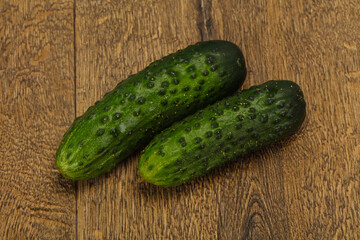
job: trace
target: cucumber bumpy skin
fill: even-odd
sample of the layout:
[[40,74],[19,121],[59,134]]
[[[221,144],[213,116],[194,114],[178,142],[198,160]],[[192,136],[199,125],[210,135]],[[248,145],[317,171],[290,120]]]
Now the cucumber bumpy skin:
[[284,80],[270,81],[258,86],[254,86],[235,95],[224,99],[174,124],[153,139],[140,157],[138,166],[141,177],[151,184],[162,186],[176,186],[207,173],[212,169],[255,150],[273,143],[293,134],[301,126],[306,114],[306,106],[303,94],[300,88],[296,83]]
[[74,180],[82,180],[92,178],[109,171],[118,163],[136,151],[140,150],[151,140],[153,136],[173,123],[193,113],[197,110],[222,98],[233,93],[241,86],[245,79],[246,71],[245,61],[242,53],[238,47],[232,43],[218,40],[197,43],[154,62],[137,74],[129,76],[126,80],[120,82],[115,89],[104,95],[103,99],[92,106],[80,117],[76,119],[63,138],[56,154],[56,164],[64,177]]

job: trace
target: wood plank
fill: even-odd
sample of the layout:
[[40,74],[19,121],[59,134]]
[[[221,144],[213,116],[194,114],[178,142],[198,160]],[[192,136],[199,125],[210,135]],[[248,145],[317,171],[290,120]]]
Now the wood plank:
[[[161,57],[202,39],[201,32],[202,26],[201,1],[128,1],[110,2],[80,1],[76,3],[77,87],[77,115],[81,114],[106,92],[114,87],[117,82],[142,69],[151,62]],[[138,183],[137,164],[137,154],[121,164],[113,171],[94,180],[79,182],[78,187],[78,235],[80,239],[215,239],[217,234],[218,210],[214,185],[211,179],[202,179],[189,185],[170,189],[158,188]]]
[[73,1],[58,1],[46,2],[40,1],[0,1],[0,77],[1,81],[0,90],[0,220],[0,239],[75,239],[75,219],[76,209],[74,184],[64,179],[56,172],[55,159],[55,152],[62,136],[74,117],[73,16]]
[[[218,187],[220,207],[219,234],[219,239],[289,239],[289,224],[286,209],[286,203],[284,193],[284,180],[282,166],[284,159],[281,154],[284,150],[281,143],[271,148],[265,149],[238,160],[235,164],[231,163],[228,167],[216,170],[219,176]],[[283,67],[280,61],[276,61],[277,49],[273,49],[274,41],[269,37],[268,12],[267,1],[246,2],[242,1],[214,1],[206,1],[209,10],[205,17],[209,34],[211,38],[225,39],[236,43],[244,52],[248,70],[248,75],[243,88],[247,88],[255,84],[260,84],[271,79],[274,74],[274,79],[291,78],[279,70]],[[274,65],[267,64],[267,57],[273,58],[268,62]],[[272,74],[271,70],[277,71]],[[270,61],[275,59],[275,63]]]
[[[309,1],[300,1],[295,4],[287,5],[279,15],[279,19],[284,17],[295,21],[284,24],[284,29],[288,29],[287,39],[277,37],[280,44],[288,42],[282,51],[293,72],[297,72],[296,76],[299,82],[304,82],[304,89],[307,93],[308,107],[308,124],[298,141],[291,143],[290,147],[294,149],[290,160],[284,161],[284,167],[285,191],[288,208],[288,214],[291,225],[291,237],[296,238],[319,239],[360,239],[360,216],[359,212],[360,202],[360,158],[356,151],[360,137],[359,126],[360,114],[358,110],[360,106],[357,96],[359,92],[360,76],[355,74],[360,71],[360,52],[350,46],[360,47],[360,14],[360,5],[358,1],[334,1],[332,5],[326,2],[316,3]],[[292,10],[295,6],[299,10],[295,12]],[[273,25],[277,24],[274,20]]]
[[221,170],[220,205],[220,239],[333,239],[360,239],[359,220],[360,195],[359,188],[360,159],[359,154],[359,103],[357,96],[359,91],[360,41],[360,6],[358,1],[335,1],[331,3],[324,1],[285,1],[278,0],[249,2],[241,1],[214,1],[204,1],[210,10],[205,18],[209,22],[207,31],[211,38],[219,38],[235,41],[244,49],[249,71],[245,87],[272,79],[289,79],[298,83],[304,91],[308,105],[306,122],[300,133],[286,141],[252,155],[230,168]]

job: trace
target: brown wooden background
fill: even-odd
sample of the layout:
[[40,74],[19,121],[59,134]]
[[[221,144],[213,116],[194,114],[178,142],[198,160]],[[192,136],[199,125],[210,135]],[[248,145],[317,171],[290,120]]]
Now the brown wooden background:
[[[95,0],[87,1],[1,0],[0,5],[0,232],[0,239],[333,239],[360,239],[360,43],[360,2],[356,0],[254,0],[127,0],[117,1]],[[56,172],[55,153],[62,136],[73,120],[121,80],[143,68],[152,61],[195,42],[210,39],[223,39],[235,42],[244,52],[249,70],[244,88],[271,79],[289,79],[297,82],[303,89],[307,103],[307,119],[300,132],[289,140],[259,152],[186,185],[174,188],[160,188],[138,183],[137,155],[123,163],[110,173],[93,180],[74,183],[64,179]]]

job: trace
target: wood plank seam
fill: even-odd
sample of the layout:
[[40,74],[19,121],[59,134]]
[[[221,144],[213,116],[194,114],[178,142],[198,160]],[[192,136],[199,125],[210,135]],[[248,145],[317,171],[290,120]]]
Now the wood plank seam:
[[[74,119],[76,119],[77,115],[77,89],[76,91],[77,85],[77,51],[76,32],[76,0],[73,0],[73,43],[74,61],[73,59],[74,65]],[[76,240],[79,239],[78,228],[78,190],[79,186],[77,181],[75,184],[75,202],[76,206],[75,221],[75,234]]]
[[201,37],[201,41],[204,41],[211,40],[212,34],[213,29],[211,12],[212,8],[212,0],[200,0],[198,4],[199,18],[200,19],[198,23],[197,24]]

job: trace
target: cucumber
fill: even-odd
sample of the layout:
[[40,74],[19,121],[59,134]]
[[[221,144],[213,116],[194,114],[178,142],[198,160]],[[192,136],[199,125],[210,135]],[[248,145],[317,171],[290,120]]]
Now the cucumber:
[[121,82],[111,91],[104,95],[103,99],[90,108],[80,117],[75,120],[64,136],[56,154],[56,164],[64,177],[74,180],[82,180],[92,178],[109,171],[118,163],[133,153],[143,148],[151,140],[153,136],[172,124],[201,108],[235,92],[243,84],[246,74],[245,60],[242,53],[238,47],[232,43],[225,41],[208,41],[195,44],[152,63],[145,69]]
[[155,137],[143,152],[138,165],[140,176],[148,182],[160,186],[172,186],[179,185],[192,179],[206,174],[212,169],[262,147],[267,146],[293,134],[301,126],[306,114],[306,106],[303,94],[299,86],[294,82],[284,80],[280,81],[270,81],[258,86],[255,86],[217,102],[174,124]]

